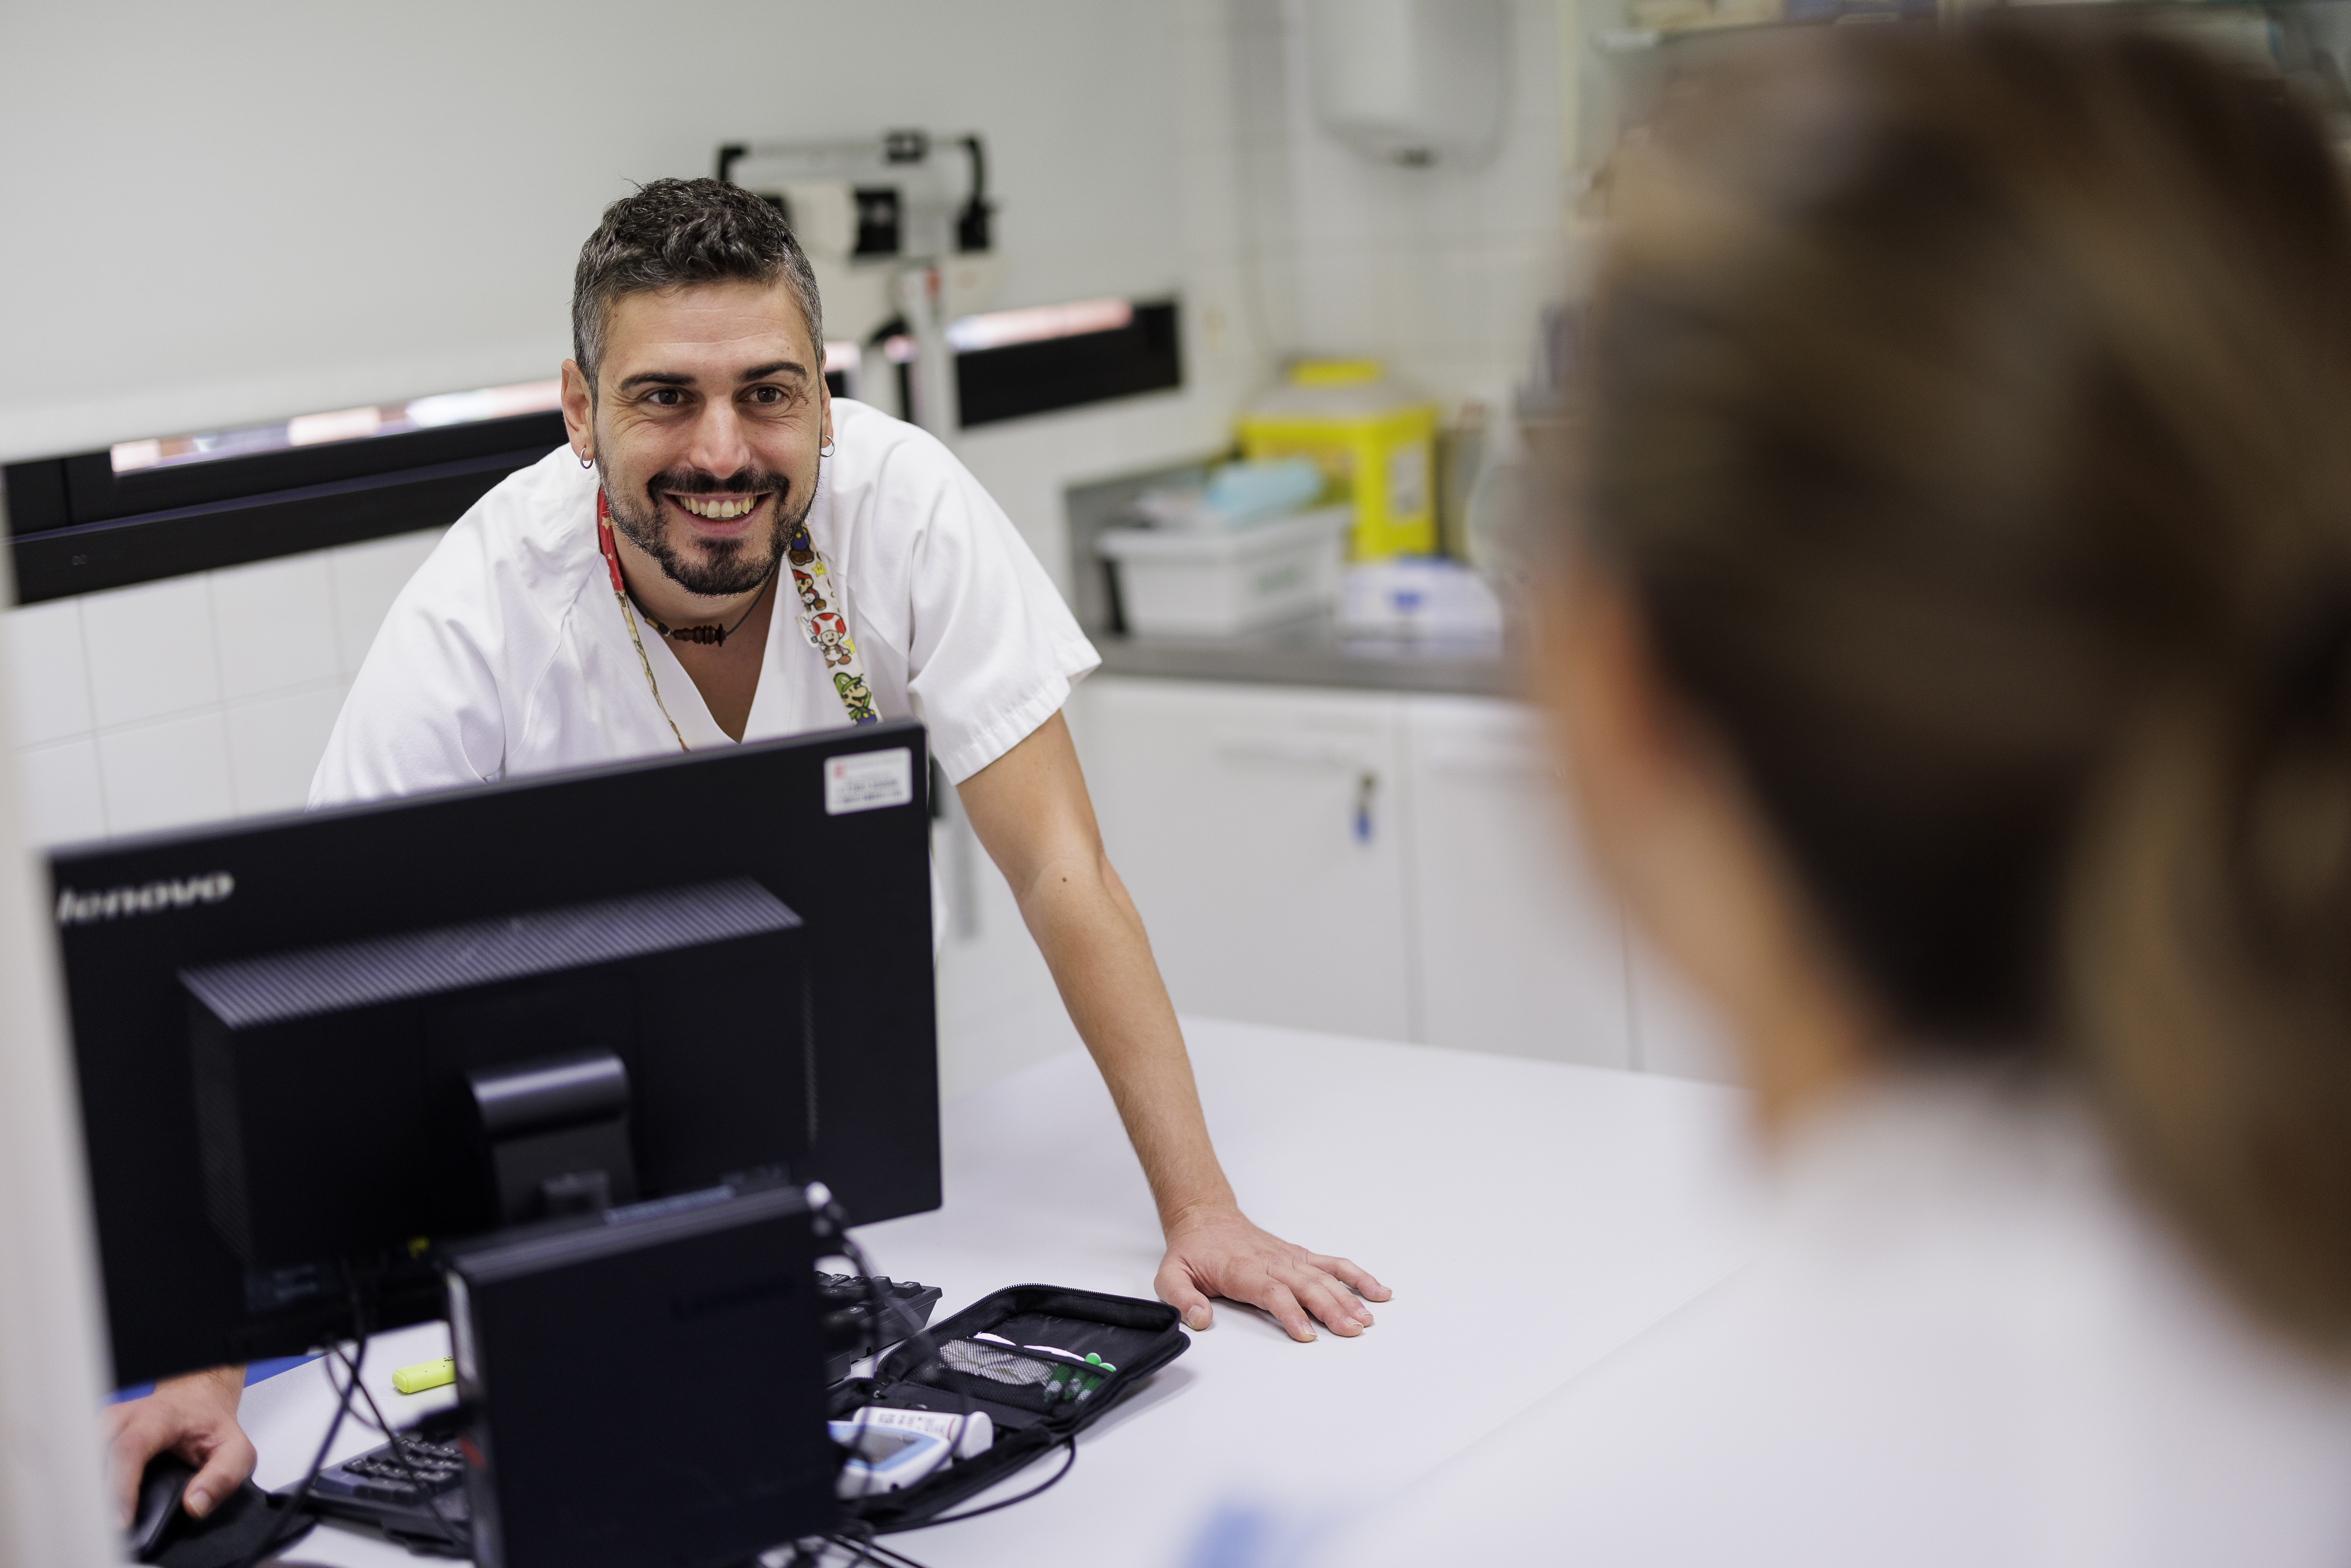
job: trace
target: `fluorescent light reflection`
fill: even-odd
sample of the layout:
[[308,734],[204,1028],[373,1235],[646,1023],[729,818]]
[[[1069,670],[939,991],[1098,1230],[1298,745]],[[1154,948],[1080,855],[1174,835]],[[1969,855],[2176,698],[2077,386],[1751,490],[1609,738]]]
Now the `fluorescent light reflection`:
[[948,345],[960,353],[1067,337],[1123,329],[1132,323],[1134,310],[1127,299],[1106,298],[974,315],[955,321],[945,329]]
[[551,380],[426,396],[400,404],[369,406],[299,415],[282,423],[164,438],[151,438],[117,444],[110,448],[111,470],[119,475],[310,445],[343,442],[549,411],[559,408],[560,381]]

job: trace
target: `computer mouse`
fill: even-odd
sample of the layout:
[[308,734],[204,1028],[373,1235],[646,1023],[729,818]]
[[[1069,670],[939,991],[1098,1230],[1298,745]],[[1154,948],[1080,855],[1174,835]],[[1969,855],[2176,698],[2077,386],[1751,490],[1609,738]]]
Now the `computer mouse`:
[[163,1568],[233,1568],[285,1550],[308,1533],[316,1521],[281,1499],[261,1490],[249,1479],[234,1490],[200,1520],[188,1517],[182,1504],[185,1488],[195,1470],[167,1454],[152,1462],[143,1477],[130,1542],[134,1560]]
[[187,1521],[181,1504],[187,1484],[196,1473],[196,1468],[168,1450],[151,1458],[142,1473],[131,1522],[127,1531],[127,1547],[134,1562],[152,1563],[167,1545],[176,1524]]

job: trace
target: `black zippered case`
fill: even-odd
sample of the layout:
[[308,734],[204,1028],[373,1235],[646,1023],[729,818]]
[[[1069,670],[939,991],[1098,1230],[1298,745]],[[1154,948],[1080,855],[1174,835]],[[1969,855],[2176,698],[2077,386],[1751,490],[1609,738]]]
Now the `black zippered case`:
[[[879,1533],[913,1529],[932,1521],[1079,1435],[1189,1347],[1176,1310],[1162,1302],[1029,1283],[998,1291],[891,1351],[869,1379],[850,1379],[832,1390],[830,1416],[849,1420],[861,1406],[880,1406],[960,1414],[968,1409],[988,1414],[996,1432],[987,1452],[952,1464],[911,1488],[851,1502],[850,1514]],[[1118,1369],[1082,1401],[1050,1396],[1036,1385],[1009,1385],[951,1367],[939,1358],[942,1346],[988,1333],[1019,1345],[1045,1344],[1072,1353],[1076,1368],[1092,1354]],[[1022,1350],[1021,1355],[1047,1363],[1061,1359]]]

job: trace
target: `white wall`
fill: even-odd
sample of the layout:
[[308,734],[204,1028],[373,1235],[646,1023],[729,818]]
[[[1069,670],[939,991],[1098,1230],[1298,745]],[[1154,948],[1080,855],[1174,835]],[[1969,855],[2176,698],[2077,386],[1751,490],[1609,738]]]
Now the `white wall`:
[[[1230,118],[1222,0],[1102,5],[1081,1],[697,4],[653,14],[612,5],[305,8],[250,0],[235,7],[12,7],[0,14],[0,144],[37,151],[0,163],[0,197],[57,241],[53,261],[16,246],[0,262],[0,333],[14,372],[0,391],[0,457],[48,454],[111,441],[547,374],[567,351],[570,265],[602,204],[645,177],[706,172],[720,140],[858,133],[902,124],[987,135],[1008,306],[1105,294],[1185,294],[1189,330],[1184,390],[972,432],[964,455],[1065,582],[1061,496],[1065,484],[1192,455],[1224,440],[1232,406],[1268,361],[1234,323],[1233,166],[1213,128]],[[48,842],[298,807],[334,713],[382,612],[430,540],[364,544],[12,612],[32,828]]]
[[440,537],[435,529],[19,608],[4,616],[27,830],[37,843],[78,841],[301,808],[341,701],[391,602]]
[[1122,400],[1063,413],[986,426],[961,436],[958,452],[1019,526],[1067,592],[1069,569],[1061,496],[1068,486],[1205,455],[1230,444],[1235,413],[1244,397],[1270,377],[1285,346],[1259,306],[1258,245],[1244,208],[1246,83],[1237,67],[1246,0],[1159,0],[1130,8],[1159,12],[1165,42],[1152,61],[1121,61],[1107,68],[1163,75],[1147,109],[1155,152],[1135,166],[1161,218],[1168,222],[1162,261],[1183,286],[1185,385],[1180,392]]
[[607,0],[337,5],[246,0],[235,5],[5,5],[0,18],[0,202],[15,238],[0,266],[0,331],[12,371],[0,392],[0,457],[46,455],[110,441],[548,375],[568,349],[566,313],[572,262],[602,205],[648,177],[709,173],[721,141],[866,133],[895,126],[981,131],[990,141],[1008,305],[1167,289],[1181,282],[1171,5],[1074,0],[705,0],[651,8]]
[[[700,0],[652,12],[611,3],[326,7],[248,0],[231,6],[0,6],[0,199],[37,241],[0,253],[1,460],[547,374],[566,352],[572,259],[601,207],[638,179],[707,172],[719,141],[869,132],[904,124],[987,134],[1006,272],[999,305],[1179,290],[1186,306],[1184,389],[979,429],[960,439],[961,454],[1066,587],[1063,486],[1209,452],[1228,440],[1233,409],[1289,352],[1380,352],[1435,393],[1498,395],[1519,373],[1536,309],[1559,271],[1557,0],[1511,0],[1513,75],[1503,143],[1483,169],[1395,170],[1366,163],[1312,128],[1286,0]],[[19,730],[34,833],[51,842],[295,807],[380,614],[430,541],[368,543],[8,613],[6,642],[26,665]],[[951,1082],[981,1082],[1069,1039],[1039,961],[992,868],[981,863],[975,928],[943,958],[940,1002]]]
[[1448,403],[1472,394],[1498,403],[1523,375],[1541,307],[1567,292],[1570,259],[1564,220],[1568,191],[1562,156],[1562,24],[1567,0],[1508,0],[1508,59],[1500,137],[1490,157],[1478,164],[1404,168],[1374,162],[1336,141],[1314,123],[1302,38],[1302,0],[1230,0],[1232,73],[1238,88],[1235,145],[1243,181],[1240,219],[1259,279],[1249,303],[1280,353],[1374,354]]
[[[646,177],[707,172],[720,141],[865,132],[896,125],[983,131],[993,152],[1007,305],[1183,287],[1196,309],[1191,369],[1212,394],[1178,421],[1193,442],[1220,438],[1230,402],[1281,352],[1361,351],[1386,354],[1436,393],[1495,393],[1517,375],[1540,303],[1562,291],[1560,0],[1510,0],[1510,68],[1502,142],[1482,168],[1394,169],[1367,162],[1315,130],[1304,92],[1296,0],[705,0],[652,11],[613,3],[320,6],[245,0],[231,7],[11,5],[0,16],[0,199],[26,239],[0,261],[0,330],[14,372],[0,392],[0,459],[547,374],[568,349],[565,312],[572,259],[603,204]],[[1119,461],[1114,439],[1086,470]]]

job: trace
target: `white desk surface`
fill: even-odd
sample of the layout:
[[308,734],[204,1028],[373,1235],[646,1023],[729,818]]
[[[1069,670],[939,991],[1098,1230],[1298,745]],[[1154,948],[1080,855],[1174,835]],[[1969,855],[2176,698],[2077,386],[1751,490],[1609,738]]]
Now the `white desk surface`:
[[[1362,1338],[1293,1344],[1267,1317],[1226,1302],[1184,1355],[1084,1437],[1070,1477],[1040,1498],[983,1519],[892,1539],[933,1566],[1063,1563],[1174,1568],[1220,1507],[1343,1508],[1395,1490],[1556,1386],[1585,1371],[1739,1267],[1758,1233],[1741,1095],[1676,1079],[1196,1019],[1186,1027],[1211,1130],[1245,1208],[1268,1228],[1319,1250],[1353,1256],[1395,1291]],[[1147,1191],[1098,1075],[1075,1051],[955,1101],[944,1111],[945,1207],[858,1231],[876,1272],[942,1287],[937,1319],[1004,1285],[1040,1281],[1148,1297],[1162,1249]],[[318,1363],[249,1388],[242,1409],[266,1487],[291,1485],[303,1476],[332,1407]],[[406,1421],[450,1396],[391,1394],[393,1367],[446,1353],[439,1324],[384,1336],[370,1350],[368,1380],[392,1421]],[[419,1561],[379,1540],[323,1525],[288,1552],[287,1563],[373,1568]],[[331,1458],[349,1457],[381,1439],[348,1423]],[[1050,1473],[1040,1465],[990,1496],[1009,1495]]]

